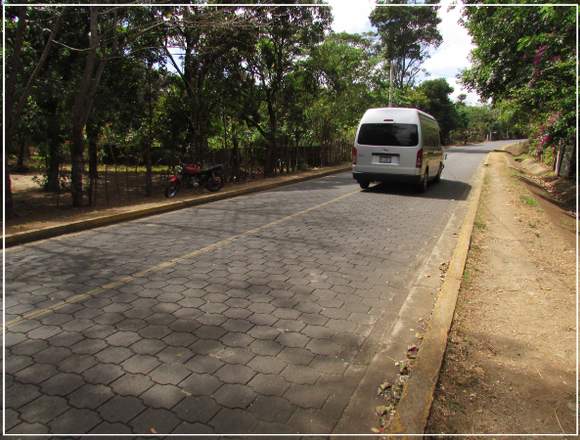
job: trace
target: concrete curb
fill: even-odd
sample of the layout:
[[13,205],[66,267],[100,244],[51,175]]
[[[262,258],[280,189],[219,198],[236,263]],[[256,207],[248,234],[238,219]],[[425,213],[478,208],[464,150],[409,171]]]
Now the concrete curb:
[[529,147],[529,139],[522,139],[509,144],[507,144],[497,149],[492,150],[495,152],[502,152],[507,153],[513,156],[518,156],[528,151]]
[[182,200],[161,205],[89,219],[76,221],[62,225],[5,235],[5,248],[16,246],[36,241],[95,228],[137,219],[208,203],[272,189],[284,186],[352,170],[350,165],[329,168],[304,175],[292,176],[271,182],[266,179],[262,182],[242,188],[236,188],[216,193],[205,194],[194,198]]
[[448,335],[452,323],[464,269],[470,245],[473,227],[478,208],[485,175],[485,169],[487,163],[487,157],[474,182],[474,187],[453,255],[450,261],[448,270],[433,310],[429,328],[424,336],[422,343],[409,379],[397,407],[396,412],[388,426],[387,433],[392,434],[423,434],[428,420],[435,390],[446,348]]

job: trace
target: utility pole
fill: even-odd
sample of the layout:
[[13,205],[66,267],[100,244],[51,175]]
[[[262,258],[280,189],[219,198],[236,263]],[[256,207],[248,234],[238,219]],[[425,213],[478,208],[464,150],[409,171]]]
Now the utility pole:
[[388,107],[392,107],[393,84],[394,72],[394,66],[392,58],[389,63],[390,64],[389,75],[389,94]]

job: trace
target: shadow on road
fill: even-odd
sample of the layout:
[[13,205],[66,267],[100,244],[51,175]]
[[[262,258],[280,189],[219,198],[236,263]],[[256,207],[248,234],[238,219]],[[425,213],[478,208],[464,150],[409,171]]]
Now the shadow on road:
[[453,147],[446,150],[446,152],[453,153],[465,153],[482,154],[486,154],[493,150],[493,148],[491,147],[484,147],[476,146],[478,147],[473,146],[475,147]]
[[[465,328],[458,331],[456,339],[447,349],[446,360],[441,375],[438,393],[454,397],[452,405],[443,398],[435,399],[427,430],[428,433],[451,432],[494,432],[521,433],[524,438],[526,433],[554,434],[562,431],[562,435],[575,433],[575,400],[573,380],[574,371],[563,367],[562,360],[557,357],[542,357],[537,348],[517,339],[488,332],[480,332]],[[511,411],[514,399],[519,402],[517,414]],[[474,419],[469,414],[481,411],[485,416]],[[494,415],[499,413],[504,415],[499,424]],[[497,362],[497,358],[509,360],[500,366]],[[549,377],[542,376],[540,371],[550,371]],[[463,392],[468,387],[469,393]]]
[[374,186],[364,191],[366,193],[381,195],[382,194],[388,194],[431,199],[458,200],[466,200],[471,190],[471,185],[464,182],[443,179],[438,183],[432,184],[425,193],[419,193],[414,185],[395,183],[382,183]]
[[303,182],[285,186],[272,190],[272,192],[284,192],[322,190],[331,190],[349,186],[351,186],[356,183],[353,179],[351,172],[345,172],[339,174],[328,176],[322,178],[314,179]]

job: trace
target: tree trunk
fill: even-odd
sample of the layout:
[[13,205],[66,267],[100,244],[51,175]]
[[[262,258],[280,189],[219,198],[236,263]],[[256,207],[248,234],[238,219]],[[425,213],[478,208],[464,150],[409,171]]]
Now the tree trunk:
[[71,151],[71,187],[72,203],[73,207],[81,207],[83,204],[83,188],[84,160],[83,155],[84,151],[83,134],[83,126],[77,122],[73,127],[72,140],[70,149]]
[[60,192],[59,179],[60,157],[59,147],[59,143],[58,139],[52,138],[49,142],[48,160],[47,173],[47,180],[45,190],[52,192]]
[[265,153],[264,174],[265,177],[269,177],[273,176],[274,166],[274,153],[277,152],[277,139],[278,135],[277,130],[277,120],[275,112],[271,97],[268,100],[269,126],[270,124],[270,141],[268,145]]
[[[18,123],[21,112],[25,104],[33,83],[46,61],[53,41],[59,29],[62,18],[62,14],[58,15],[52,27],[49,37],[38,62],[33,70],[28,77],[27,81],[18,98],[16,95],[16,84],[18,75],[22,73],[21,53],[28,21],[27,12],[27,7],[17,7],[18,24],[13,43],[11,56],[7,59],[5,76],[6,80],[5,107],[6,116],[5,137],[5,148],[8,153],[12,147],[13,138],[15,129]],[[6,196],[5,210],[7,218],[13,215],[13,207],[11,189],[9,182],[9,175],[8,168],[6,168]]]
[[394,83],[393,85],[394,77],[394,62],[392,58],[389,62],[389,89],[388,102],[388,106],[391,107],[393,106],[393,89]]
[[19,143],[19,149],[17,161],[17,166],[16,168],[18,172],[24,172],[28,170],[25,166],[25,161],[26,151],[27,149],[25,140],[21,139]]
[[9,172],[7,158],[12,148],[15,120],[16,118],[14,114],[16,95],[16,86],[17,78],[22,69],[21,55],[27,24],[27,7],[17,7],[18,23],[12,47],[12,54],[8,58],[6,63],[5,84],[5,107],[6,115],[5,120],[6,124],[5,129],[5,146],[6,154],[4,158],[5,176],[5,181],[3,182],[5,186],[5,214],[7,218],[11,218],[14,214]]
[[264,177],[272,177],[274,174],[274,151],[276,147],[274,139],[267,147],[265,152],[264,165]]
[[152,93],[152,79],[151,77],[152,63],[148,61],[147,63],[148,71],[147,69],[148,89],[148,138],[145,143],[144,156],[144,162],[146,167],[145,180],[145,195],[148,197],[152,196],[153,191],[152,174],[152,162],[151,151],[153,139],[153,109],[152,102],[153,98]]
[[89,186],[88,190],[89,206],[93,206],[96,204],[98,172],[98,143],[99,129],[98,125],[94,123],[87,124],[87,128],[89,165]]
[[8,219],[13,217],[14,215],[13,199],[12,194],[10,180],[10,175],[8,167],[6,161],[4,161],[5,171],[5,178],[4,182],[5,188],[5,215]]
[[47,132],[48,151],[47,164],[47,180],[44,190],[51,192],[60,192],[60,185],[59,180],[61,160],[60,148],[61,142],[61,128],[58,113],[58,104],[56,100],[50,100],[47,104],[47,108],[50,113]]
[[83,157],[84,149],[83,132],[92,107],[94,94],[98,85],[104,66],[103,62],[99,63],[98,67],[95,74],[95,67],[97,63],[97,49],[99,45],[100,37],[98,30],[98,7],[89,7],[90,13],[90,49],[87,55],[83,73],[73,106],[72,116],[73,114],[71,144],[71,191],[73,207],[80,207],[83,203],[83,186],[84,162]]
[[240,159],[239,144],[237,136],[235,129],[232,129],[232,154],[231,159],[232,175],[238,178],[240,177]]
[[145,195],[149,197],[153,195],[152,169],[151,146],[151,142],[149,139],[146,145],[144,155],[144,160],[146,168],[145,181]]

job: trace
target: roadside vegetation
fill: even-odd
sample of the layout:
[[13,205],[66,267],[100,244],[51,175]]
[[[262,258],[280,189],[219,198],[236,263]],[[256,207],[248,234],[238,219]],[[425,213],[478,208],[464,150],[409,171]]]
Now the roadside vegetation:
[[[479,93],[482,98],[491,100],[500,118],[511,118],[515,129],[528,134],[530,141],[530,153],[537,159],[552,167],[558,176],[574,178],[576,166],[576,55],[576,6],[544,6],[534,7],[465,7],[464,21],[476,47],[472,54],[473,66],[462,74],[462,79],[464,83]],[[465,4],[482,2],[469,0]]]

